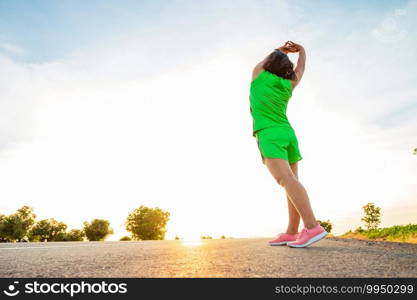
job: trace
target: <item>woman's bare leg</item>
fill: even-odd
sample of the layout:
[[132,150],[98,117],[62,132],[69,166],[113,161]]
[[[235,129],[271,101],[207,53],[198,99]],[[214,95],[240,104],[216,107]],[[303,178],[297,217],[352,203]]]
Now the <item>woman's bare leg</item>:
[[[300,222],[300,215],[295,207],[292,202],[288,194],[287,195],[287,201],[289,216],[289,220],[287,229],[286,233],[293,235],[297,233],[298,231],[299,226]],[[296,162],[297,163],[290,164],[291,169],[295,177],[298,179],[298,163]]]
[[309,199],[308,195],[303,185],[299,182],[297,178],[293,172],[287,160],[283,159],[275,158],[265,158],[265,164],[270,172],[277,182],[279,184],[284,187],[288,196],[290,200],[298,212],[303,220],[304,226],[309,229],[314,227],[318,224],[312,210]]

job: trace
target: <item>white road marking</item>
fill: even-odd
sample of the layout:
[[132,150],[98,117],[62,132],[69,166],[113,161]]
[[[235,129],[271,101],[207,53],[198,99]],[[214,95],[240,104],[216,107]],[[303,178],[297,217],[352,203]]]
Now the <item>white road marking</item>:
[[87,247],[94,247],[98,245],[100,246],[109,245],[122,245],[129,244],[129,245],[142,243],[144,242],[121,242],[119,243],[99,243],[83,245],[83,244],[76,245],[58,246],[51,245],[49,246],[31,246],[11,247],[0,247],[0,250],[11,250],[30,249],[36,249],[55,248],[68,248]]

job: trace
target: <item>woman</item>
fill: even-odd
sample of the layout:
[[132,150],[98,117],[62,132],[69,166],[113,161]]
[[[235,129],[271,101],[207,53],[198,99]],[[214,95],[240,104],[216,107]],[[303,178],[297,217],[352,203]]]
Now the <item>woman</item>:
[[[327,233],[324,229],[316,220],[311,207],[307,193],[304,187],[298,180],[298,163],[302,158],[298,145],[296,134],[289,122],[286,115],[287,104],[294,89],[299,83],[304,73],[306,57],[304,47],[288,40],[285,45],[276,49],[255,67],[252,74],[252,80],[250,90],[250,111],[253,118],[253,136],[256,137],[262,160],[276,181],[286,190],[289,216],[289,222],[286,232],[279,234],[277,238],[269,242],[270,245],[287,245],[291,247],[305,247],[325,237]],[[289,59],[287,54],[299,52],[297,66],[293,69],[293,64]],[[304,228],[298,233],[300,218],[304,221]]]

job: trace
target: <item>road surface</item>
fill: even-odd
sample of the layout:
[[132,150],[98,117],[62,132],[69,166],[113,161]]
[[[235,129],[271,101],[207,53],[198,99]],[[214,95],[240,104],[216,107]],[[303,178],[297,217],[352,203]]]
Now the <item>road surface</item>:
[[307,248],[299,249],[282,246],[267,246],[267,239],[259,238],[245,239],[206,240],[198,242],[170,241],[91,242],[31,243],[18,243],[0,244],[0,277],[175,277],[417,277],[417,244],[406,244],[382,242],[371,242],[348,239],[327,238]]

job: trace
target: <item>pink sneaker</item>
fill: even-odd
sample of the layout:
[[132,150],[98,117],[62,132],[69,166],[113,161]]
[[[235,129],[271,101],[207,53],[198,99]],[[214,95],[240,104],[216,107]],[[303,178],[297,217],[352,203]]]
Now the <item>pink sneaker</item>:
[[300,233],[296,240],[296,241],[291,242],[287,243],[288,246],[293,247],[299,247],[299,248],[308,246],[315,242],[316,242],[322,239],[328,234],[323,227],[319,224],[315,227],[310,229],[304,228]]
[[278,235],[276,239],[269,241],[270,246],[286,245],[288,243],[286,242],[296,241],[296,239],[298,235],[298,233],[294,235],[291,235],[286,233],[282,233]]

